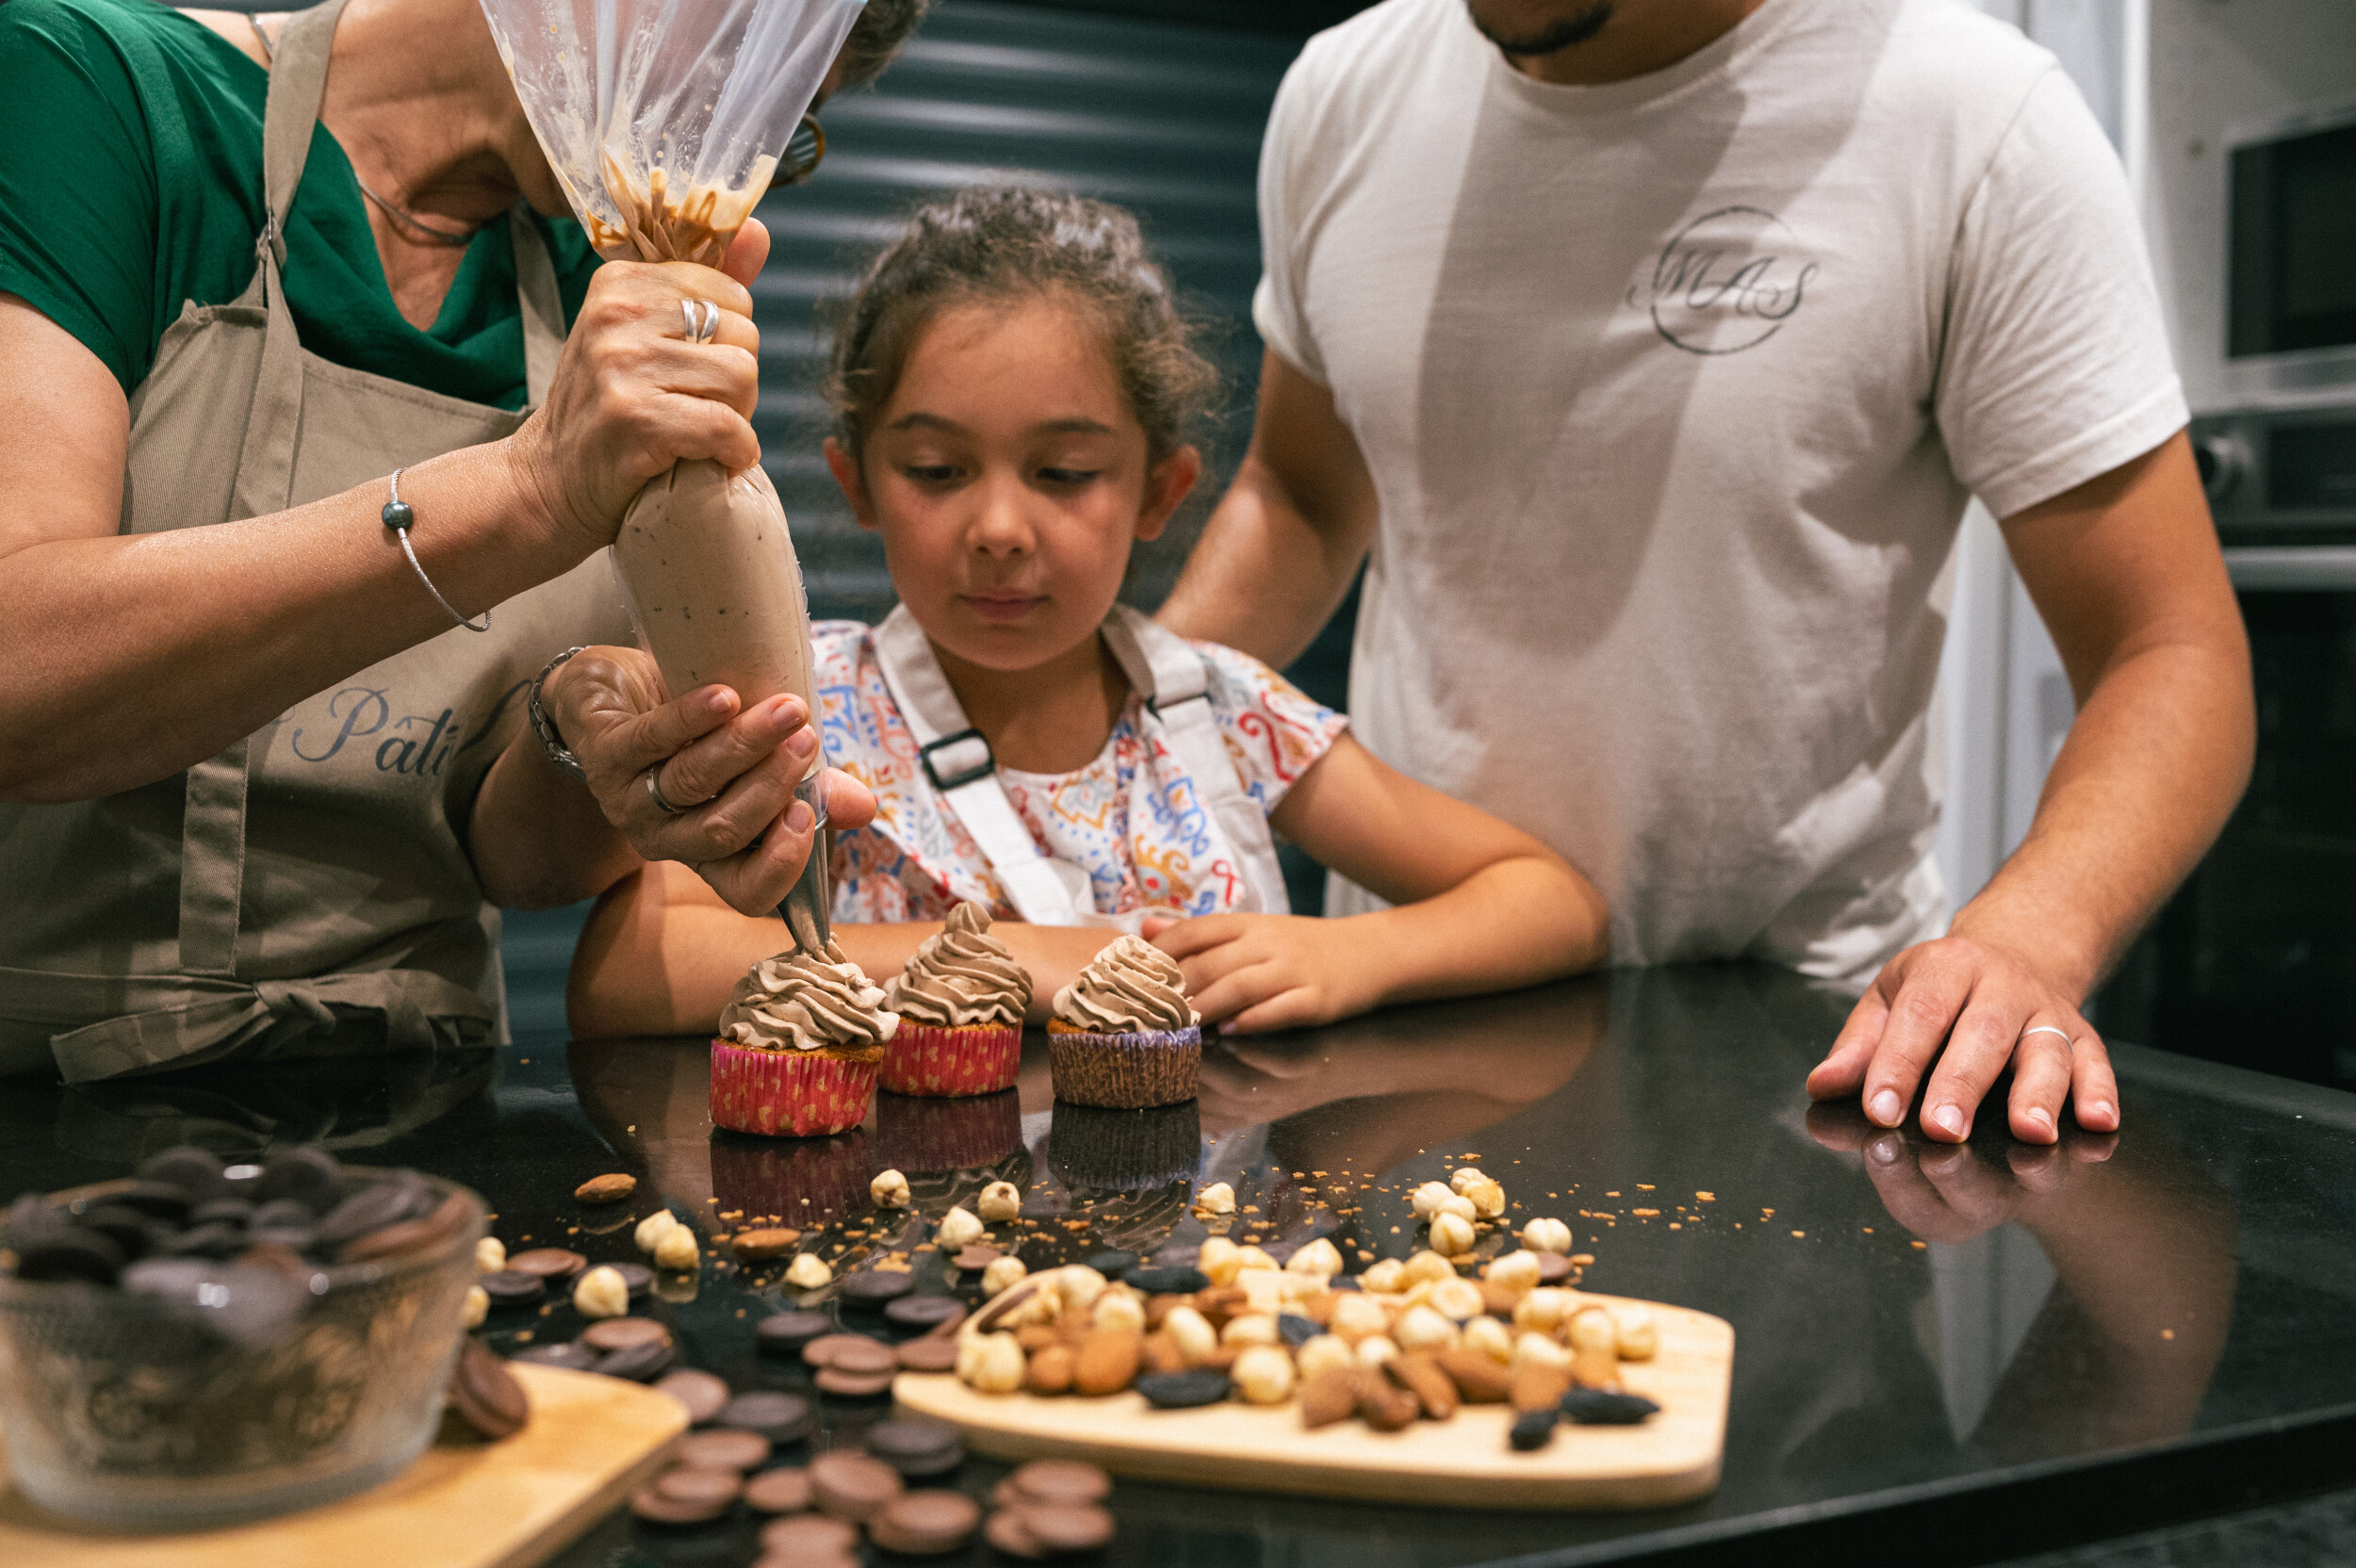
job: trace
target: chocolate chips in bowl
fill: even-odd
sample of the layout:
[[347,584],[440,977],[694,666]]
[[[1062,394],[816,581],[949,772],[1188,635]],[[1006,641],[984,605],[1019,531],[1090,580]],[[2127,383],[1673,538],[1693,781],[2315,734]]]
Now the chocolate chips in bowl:
[[226,1166],[205,1151],[182,1147],[153,1156],[130,1179],[16,1201],[0,1240],[0,1421],[17,1484],[32,1502],[66,1514],[129,1528],[196,1528],[289,1511],[357,1492],[400,1473],[432,1442],[456,1351],[485,1207],[470,1190],[414,1171],[346,1167],[313,1147],[282,1150],[259,1164]]

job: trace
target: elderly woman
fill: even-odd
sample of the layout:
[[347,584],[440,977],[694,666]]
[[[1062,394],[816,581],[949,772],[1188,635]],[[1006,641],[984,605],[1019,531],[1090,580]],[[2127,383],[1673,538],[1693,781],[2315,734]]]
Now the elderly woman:
[[[753,465],[757,339],[746,288],[768,246],[751,223],[722,268],[597,263],[527,123],[475,0],[335,0],[287,19],[170,10],[145,0],[8,0],[0,13],[0,1072],[51,1067],[78,1081],[242,1054],[487,1043],[503,1026],[496,906],[552,906],[597,893],[648,857],[690,861],[737,908],[775,908],[811,849],[811,809],[791,796],[817,741],[794,698],[744,706],[722,687],[667,695],[630,639],[602,547],[638,488],[682,458]],[[914,24],[924,0],[871,0],[826,89],[873,77]],[[864,792],[833,778],[829,811],[863,822]]]

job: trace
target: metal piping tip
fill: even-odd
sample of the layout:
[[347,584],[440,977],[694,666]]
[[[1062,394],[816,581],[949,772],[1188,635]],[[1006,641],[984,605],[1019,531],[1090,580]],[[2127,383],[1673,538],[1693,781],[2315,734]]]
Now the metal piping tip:
[[831,939],[829,913],[831,894],[828,867],[830,845],[822,772],[815,772],[795,787],[795,798],[810,805],[818,820],[810,853],[800,876],[777,909],[799,951],[822,956]]

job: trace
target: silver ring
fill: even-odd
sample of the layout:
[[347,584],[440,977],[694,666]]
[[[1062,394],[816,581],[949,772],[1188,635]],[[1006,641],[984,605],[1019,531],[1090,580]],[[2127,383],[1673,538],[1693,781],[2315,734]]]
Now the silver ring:
[[666,799],[659,788],[658,776],[662,763],[658,763],[646,770],[644,776],[647,792],[659,809],[668,816],[677,816],[684,813],[694,808],[674,805]]
[[685,326],[685,340],[697,345],[710,343],[716,335],[720,313],[717,306],[709,302],[682,298],[681,303]]
[[2023,1040],[2037,1034],[2051,1034],[2059,1037],[2068,1044],[2072,1043],[2072,1037],[2065,1030],[2053,1026],[2037,1026],[2022,1031],[2020,1038]]

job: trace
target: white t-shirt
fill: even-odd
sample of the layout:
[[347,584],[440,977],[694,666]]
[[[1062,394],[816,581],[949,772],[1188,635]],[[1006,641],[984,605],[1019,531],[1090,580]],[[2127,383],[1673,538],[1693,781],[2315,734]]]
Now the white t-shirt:
[[1598,88],[1550,87],[1517,74],[1471,25],[1464,0],[1391,0],[1313,40],[1285,78],[1268,132],[1259,189],[1266,261],[1254,320],[1274,352],[1331,389],[1369,466],[1382,507],[1354,644],[1350,706],[1358,737],[1395,767],[1538,834],[1579,867],[1611,900],[1615,962],[1751,956],[1855,980],[1946,919],[1932,850],[1939,792],[1925,773],[1927,717],[1945,620],[1928,602],[1971,492],[2007,516],[2153,449],[2187,419],[2132,205],[2116,155],[2052,56],[1956,0],[1772,0],[1725,38],[1660,74]]

